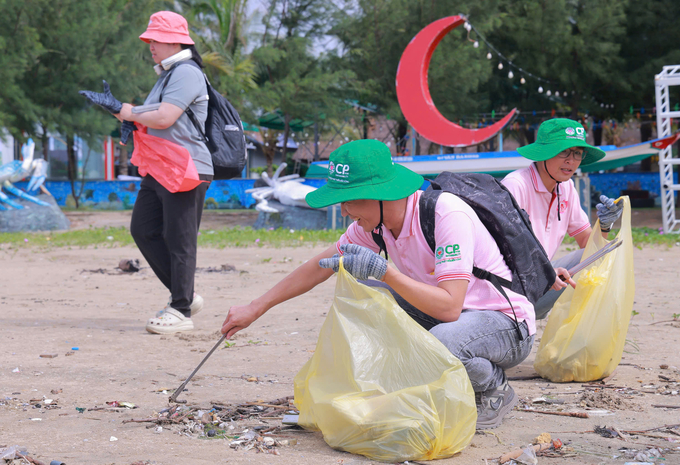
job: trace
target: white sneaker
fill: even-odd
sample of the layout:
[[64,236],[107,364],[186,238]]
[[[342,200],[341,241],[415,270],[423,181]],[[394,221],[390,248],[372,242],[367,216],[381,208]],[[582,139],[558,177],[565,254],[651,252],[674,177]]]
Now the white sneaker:
[[[192,302],[190,306],[191,316],[192,317],[196,315],[203,309],[204,305],[204,300],[201,296],[194,292],[194,297]],[[168,303],[164,309],[160,310],[156,313],[156,318],[161,317],[164,312],[165,312],[167,308],[172,308],[170,306],[172,299],[170,296]]]
[[186,317],[180,312],[171,307],[166,307],[160,317],[153,318],[149,319],[145,329],[149,332],[156,334],[170,334],[183,331],[189,331],[194,329],[193,321],[188,317]]

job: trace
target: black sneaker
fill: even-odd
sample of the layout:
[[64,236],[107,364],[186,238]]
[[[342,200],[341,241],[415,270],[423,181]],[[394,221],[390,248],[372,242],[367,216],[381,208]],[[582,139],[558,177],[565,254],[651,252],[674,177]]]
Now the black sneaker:
[[498,427],[502,422],[503,417],[512,410],[519,400],[512,387],[506,381],[496,388],[480,393],[476,393],[476,400],[478,416],[476,426],[476,430],[491,429]]

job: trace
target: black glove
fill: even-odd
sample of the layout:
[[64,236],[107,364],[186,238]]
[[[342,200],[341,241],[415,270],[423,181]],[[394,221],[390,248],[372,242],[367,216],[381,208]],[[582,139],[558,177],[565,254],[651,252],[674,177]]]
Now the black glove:
[[104,93],[83,90],[79,91],[79,94],[84,96],[93,103],[99,105],[111,113],[116,114],[120,113],[122,107],[122,103],[114,97],[111,93],[109,84],[104,79],[103,83]]
[[121,145],[126,145],[129,138],[133,131],[137,130],[135,123],[130,121],[124,120],[121,125],[120,134],[121,132],[120,141]]

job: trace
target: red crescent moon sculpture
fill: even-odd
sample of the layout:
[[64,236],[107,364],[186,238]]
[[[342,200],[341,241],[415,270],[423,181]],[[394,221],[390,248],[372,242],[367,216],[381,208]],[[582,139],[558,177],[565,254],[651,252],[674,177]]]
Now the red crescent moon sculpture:
[[420,31],[412,40],[406,48],[401,58],[397,72],[396,81],[396,88],[399,104],[406,119],[416,130],[420,134],[429,140],[441,145],[456,147],[475,145],[494,137],[510,120],[516,112],[516,108],[495,124],[481,129],[466,129],[446,119],[436,108],[431,97],[428,84],[428,70],[431,58],[437,46],[444,36],[453,29],[466,21],[462,16],[451,16],[433,22]]

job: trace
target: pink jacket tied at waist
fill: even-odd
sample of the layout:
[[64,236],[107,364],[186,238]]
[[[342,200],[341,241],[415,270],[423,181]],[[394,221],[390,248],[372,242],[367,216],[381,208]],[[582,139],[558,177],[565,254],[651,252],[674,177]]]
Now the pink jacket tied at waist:
[[149,174],[171,193],[190,191],[196,187],[202,182],[199,178],[195,165],[187,149],[177,144],[162,138],[147,133],[147,127],[139,123],[135,123],[138,129],[134,133],[134,150],[130,162],[138,168],[139,173],[143,176]]

